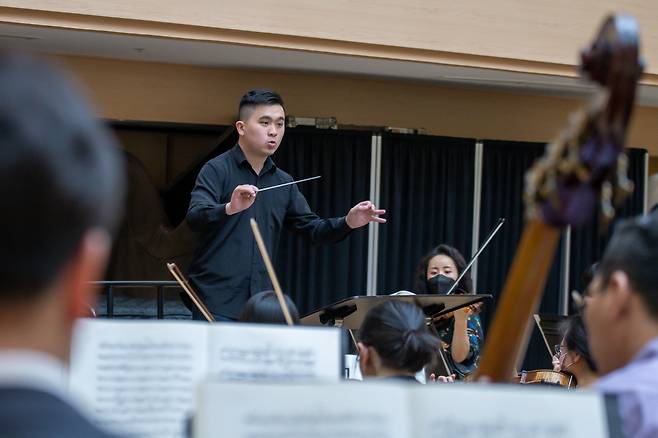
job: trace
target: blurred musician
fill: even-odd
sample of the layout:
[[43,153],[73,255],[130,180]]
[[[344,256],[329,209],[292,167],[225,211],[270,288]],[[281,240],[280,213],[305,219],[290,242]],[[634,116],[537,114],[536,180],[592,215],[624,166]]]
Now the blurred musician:
[[[242,313],[239,319],[240,322],[280,324],[287,324],[275,291],[262,291],[253,296],[248,300]],[[291,315],[294,324],[299,324],[299,313],[295,304],[289,296],[284,294],[284,299]]]
[[29,57],[0,52],[0,206],[3,228],[0,238],[0,428],[1,436],[38,438],[53,437],[109,437],[75,408],[68,395],[65,378],[74,321],[78,317],[88,315],[90,305],[96,302],[96,292],[89,282],[97,279],[103,274],[111,243],[110,231],[116,227],[122,202],[124,185],[119,151],[104,127],[81,101],[68,82],[46,65]]
[[588,387],[594,383],[598,377],[596,365],[591,356],[588,345],[587,334],[582,317],[580,315],[576,315],[567,320],[562,328],[563,338],[560,344],[556,346],[553,361],[554,371],[569,373],[575,377],[577,387],[582,389]]
[[373,377],[395,379],[403,381],[416,382],[415,375],[426,365],[432,361],[439,340],[428,332],[425,315],[420,308],[413,304],[399,301],[387,301],[369,310],[360,328],[358,337],[359,363],[362,375],[366,378]]
[[645,438],[658,436],[658,417],[655,413],[658,408],[658,212],[619,223],[590,285],[585,300],[584,318],[589,336],[589,345],[601,375],[593,387],[608,394],[617,395],[619,402],[619,410],[627,438]]

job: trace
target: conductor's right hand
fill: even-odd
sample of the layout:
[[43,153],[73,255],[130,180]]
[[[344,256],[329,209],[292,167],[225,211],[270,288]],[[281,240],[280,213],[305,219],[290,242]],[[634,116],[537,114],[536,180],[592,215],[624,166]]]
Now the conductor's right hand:
[[254,202],[259,189],[252,185],[239,185],[233,191],[230,202],[226,204],[226,214],[231,215],[235,214],[247,209],[252,206]]

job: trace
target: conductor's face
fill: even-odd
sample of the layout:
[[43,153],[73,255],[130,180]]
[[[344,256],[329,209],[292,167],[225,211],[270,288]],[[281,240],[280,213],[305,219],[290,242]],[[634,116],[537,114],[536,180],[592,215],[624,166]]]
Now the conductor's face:
[[285,112],[281,105],[257,105],[252,110],[246,112],[244,119],[237,122],[236,127],[240,136],[240,144],[253,154],[263,156],[270,156],[278,149],[285,131]]

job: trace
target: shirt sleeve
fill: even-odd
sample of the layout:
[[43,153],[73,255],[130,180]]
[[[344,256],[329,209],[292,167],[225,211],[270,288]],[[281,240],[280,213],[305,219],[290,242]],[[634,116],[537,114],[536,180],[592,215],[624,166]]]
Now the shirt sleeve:
[[285,220],[285,227],[308,238],[313,244],[324,243],[334,243],[345,239],[352,230],[346,223],[345,217],[322,219],[312,212],[305,198],[298,189],[296,185],[293,185],[290,194],[290,198]]
[[219,203],[220,195],[220,190],[222,186],[224,176],[218,173],[210,164],[205,164],[201,170],[197,178],[194,189],[191,194],[191,199],[186,218],[188,224],[193,231],[200,232],[212,226],[216,227],[222,225],[228,217],[226,213],[226,203]]
[[483,333],[479,315],[471,315],[467,321],[467,333],[469,340],[469,352],[465,360],[461,363],[455,364],[463,374],[467,375],[476,370],[479,364],[480,353],[483,337]]

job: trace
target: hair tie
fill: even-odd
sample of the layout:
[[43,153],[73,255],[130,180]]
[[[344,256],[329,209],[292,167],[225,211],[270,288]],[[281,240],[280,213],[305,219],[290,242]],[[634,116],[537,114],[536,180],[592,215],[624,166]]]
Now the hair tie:
[[417,329],[407,329],[403,334],[403,339],[405,343],[408,342],[409,339],[412,334],[414,335],[417,334]]

